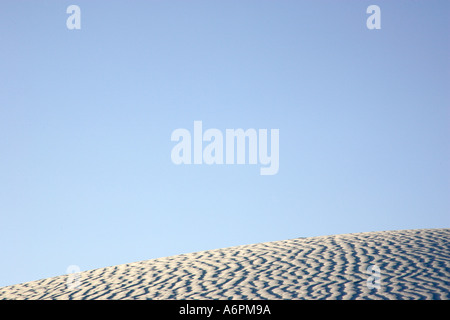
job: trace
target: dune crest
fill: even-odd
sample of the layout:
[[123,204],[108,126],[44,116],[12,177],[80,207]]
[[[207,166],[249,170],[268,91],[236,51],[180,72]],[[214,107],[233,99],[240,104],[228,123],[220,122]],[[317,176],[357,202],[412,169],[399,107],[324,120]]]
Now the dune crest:
[[[79,286],[71,289],[67,284],[68,275],[64,275],[0,288],[0,299],[444,299],[450,299],[450,229],[418,229],[412,230],[373,232],[303,238],[239,246],[160,258],[80,272]],[[367,271],[371,265],[379,268],[379,288],[372,286],[377,284],[376,274]]]

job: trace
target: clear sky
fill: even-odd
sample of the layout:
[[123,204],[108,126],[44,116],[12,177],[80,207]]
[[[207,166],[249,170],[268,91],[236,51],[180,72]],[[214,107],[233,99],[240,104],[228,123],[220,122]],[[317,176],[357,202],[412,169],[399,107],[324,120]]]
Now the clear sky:
[[[450,92],[450,1],[288,1],[284,0],[170,1],[0,1],[0,8],[0,287],[65,274],[68,265],[77,265],[84,270],[197,251],[292,238],[371,231],[450,227]],[[193,131],[194,120],[202,121],[203,129],[279,129],[279,173],[268,176],[260,175],[260,165],[175,165],[171,160],[171,133],[179,127]],[[81,30],[68,30],[66,8],[73,3],[81,8]],[[366,7],[374,4],[381,8],[381,29],[368,30]]]

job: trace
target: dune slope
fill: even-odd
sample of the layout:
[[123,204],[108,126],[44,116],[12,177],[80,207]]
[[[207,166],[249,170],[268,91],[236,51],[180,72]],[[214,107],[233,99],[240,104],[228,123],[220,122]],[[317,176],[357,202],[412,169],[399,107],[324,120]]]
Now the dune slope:
[[[74,281],[68,282],[69,274],[0,288],[0,299],[450,299],[450,229],[420,229],[411,230],[372,232],[303,238],[239,246],[154,259],[81,272],[78,286],[72,288]],[[379,270],[379,283],[375,282],[378,278],[375,270]],[[366,269],[374,265],[371,272]]]

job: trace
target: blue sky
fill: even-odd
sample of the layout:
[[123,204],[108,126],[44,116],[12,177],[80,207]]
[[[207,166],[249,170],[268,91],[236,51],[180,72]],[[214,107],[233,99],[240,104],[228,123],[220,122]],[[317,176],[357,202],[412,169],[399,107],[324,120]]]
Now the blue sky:
[[[0,287],[63,274],[69,265],[77,265],[84,270],[179,254],[245,244],[313,236],[371,231],[450,227],[449,113],[450,109],[449,1],[49,1],[4,1],[0,2],[0,217]],[[179,127],[193,131],[194,120],[202,120],[204,130],[215,127],[223,132],[229,128],[280,129],[280,167],[277,175],[260,176],[260,165],[174,165],[171,160],[171,132]],[[66,8],[73,3],[81,8],[81,30],[66,29]],[[381,30],[368,30],[366,8],[373,3],[381,8]]]

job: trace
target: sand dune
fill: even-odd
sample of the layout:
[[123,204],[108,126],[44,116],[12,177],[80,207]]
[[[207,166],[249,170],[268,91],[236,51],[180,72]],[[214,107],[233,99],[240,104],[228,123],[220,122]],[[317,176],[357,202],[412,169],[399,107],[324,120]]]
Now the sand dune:
[[[149,260],[81,272],[79,286],[69,289],[66,275],[0,288],[0,299],[446,299],[450,299],[450,229],[420,229],[412,230],[373,232],[304,238],[224,248]],[[379,288],[373,287],[377,285],[376,274],[368,273],[367,268],[375,264],[380,270]]]

